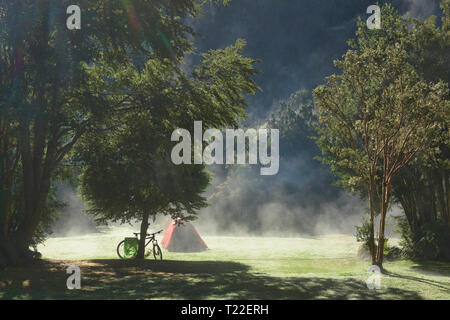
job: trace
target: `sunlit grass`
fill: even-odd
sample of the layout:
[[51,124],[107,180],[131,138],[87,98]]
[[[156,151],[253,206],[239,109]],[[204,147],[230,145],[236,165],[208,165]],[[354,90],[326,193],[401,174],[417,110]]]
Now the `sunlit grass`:
[[[279,238],[249,237],[203,237],[209,247],[207,251],[192,254],[170,253],[163,249],[164,261],[155,261],[151,259],[141,262],[119,260],[116,254],[116,245],[126,236],[132,235],[132,229],[118,228],[106,233],[66,238],[52,238],[39,248],[47,262],[37,266],[8,270],[0,275],[0,298],[7,299],[170,299],[450,299],[450,263],[416,263],[409,261],[386,262],[385,267],[390,274],[382,276],[382,289],[377,291],[369,290],[366,285],[368,262],[357,259],[356,255],[359,245],[351,235],[332,235],[320,237]],[[70,291],[65,288],[66,275],[65,270],[69,265],[80,265],[82,272],[82,291]]]
[[[320,237],[282,238],[258,237],[203,237],[210,250],[199,253],[181,254],[164,252],[165,258],[179,260],[231,260],[273,259],[278,260],[288,259],[345,258],[354,258],[358,248],[358,244],[351,235],[331,235]],[[132,235],[132,229],[125,228],[115,228],[109,232],[76,237],[62,238],[50,238],[42,245],[38,247],[44,258],[55,259],[82,259],[117,258],[116,251],[116,246],[123,238]]]

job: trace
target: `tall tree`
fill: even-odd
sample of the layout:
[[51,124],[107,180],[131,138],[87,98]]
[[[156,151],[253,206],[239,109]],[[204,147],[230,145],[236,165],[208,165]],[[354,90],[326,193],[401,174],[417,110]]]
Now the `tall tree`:
[[[369,198],[370,214],[370,247],[373,264],[382,267],[385,241],[385,221],[391,197],[392,179],[401,169],[415,158],[427,154],[434,154],[436,144],[442,140],[443,125],[440,120],[448,110],[449,106],[447,84],[440,82],[436,84],[422,80],[409,60],[408,54],[411,43],[411,33],[408,28],[408,20],[402,17],[388,4],[382,8],[383,25],[381,30],[369,30],[363,22],[359,21],[356,41],[350,41],[351,49],[335,64],[343,73],[327,77],[325,85],[320,86],[314,91],[315,101],[319,114],[320,126],[319,131],[321,136],[319,142],[325,158],[336,172],[347,170],[351,173],[344,177],[348,186],[359,187],[364,186]],[[380,219],[376,246],[374,232],[375,202],[378,198]]]
[[[424,157],[417,159],[401,170],[393,182],[393,193],[395,200],[403,207],[408,228],[403,230],[404,246],[409,257],[416,258],[449,259],[448,240],[450,233],[450,132],[448,126],[450,114],[448,111],[441,120],[443,128],[442,132],[443,140],[436,148],[440,151],[433,157]],[[441,3],[443,13],[440,26],[437,22],[437,18],[433,16],[423,21],[417,19],[413,19],[414,35],[410,52],[410,61],[416,68],[420,76],[427,81],[434,82],[444,81],[447,85],[450,81],[450,69],[448,68],[450,56],[450,1],[446,0]],[[437,234],[433,237],[436,245],[431,249],[429,245],[421,245],[427,237],[426,233],[428,228],[435,228],[435,232],[442,229],[442,234]]]
[[112,130],[102,130],[96,134],[88,135],[84,138],[78,148],[83,162],[83,172],[81,178],[81,190],[90,212],[101,222],[119,222],[123,223],[137,220],[141,222],[140,233],[140,240],[137,258],[144,259],[145,240],[149,224],[149,218],[159,215],[181,216],[192,217],[196,211],[206,206],[206,201],[201,195],[209,183],[209,176],[202,166],[192,166],[188,165],[176,166],[171,163],[169,147],[170,135],[168,137],[148,111],[125,115]]
[[191,218],[207,204],[202,195],[209,183],[209,177],[203,165],[187,165],[176,166],[171,159],[172,144],[171,135],[177,128],[192,129],[195,121],[203,121],[203,129],[236,126],[245,116],[246,101],[245,94],[253,94],[259,89],[251,78],[257,72],[253,65],[257,61],[241,56],[245,41],[238,40],[235,45],[203,55],[203,60],[190,74],[186,74],[172,63],[153,57],[146,62],[143,68],[139,68],[130,61],[119,66],[104,60],[92,67],[89,73],[94,88],[98,88],[98,96],[113,92],[110,98],[123,106],[116,113],[112,113],[90,134],[85,135],[77,149],[83,170],[82,179],[82,193],[90,206],[90,210],[99,220],[128,222],[133,219],[141,220],[140,242],[137,258],[144,258],[145,238],[149,224],[149,218],[160,214]]
[[[174,63],[180,63],[184,54],[192,52],[192,44],[189,37],[195,33],[185,22],[188,16],[198,16],[205,1],[195,0],[166,1],[162,0],[150,1],[129,0],[125,1],[93,0],[81,0],[77,2],[82,9],[82,22],[80,30],[68,30],[66,9],[73,3],[69,1],[27,0],[2,0],[0,4],[0,143],[1,147],[0,164],[0,188],[2,203],[0,207],[0,235],[2,244],[7,244],[24,257],[45,210],[46,201],[54,173],[76,143],[95,123],[118,106],[105,96],[93,93],[87,75],[86,66],[94,64],[100,58],[119,64],[130,56],[146,56],[154,54],[162,58],[169,58]],[[19,225],[12,234],[7,231],[13,210],[11,203],[14,193],[20,194],[23,208]],[[19,168],[21,185],[15,185],[12,177]]]

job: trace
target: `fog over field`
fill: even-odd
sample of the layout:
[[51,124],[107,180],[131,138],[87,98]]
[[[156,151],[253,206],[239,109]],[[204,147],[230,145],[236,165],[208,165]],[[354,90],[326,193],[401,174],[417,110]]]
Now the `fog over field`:
[[[238,38],[244,38],[248,43],[243,54],[262,60],[257,66],[263,72],[254,78],[263,91],[249,98],[248,118],[242,126],[256,128],[265,123],[279,106],[281,100],[285,100],[296,91],[304,88],[309,92],[323,81],[324,77],[335,71],[332,60],[340,58],[347,49],[346,40],[354,36],[357,18],[366,19],[366,7],[374,3],[370,0],[327,1],[293,0],[280,1],[274,0],[241,0],[226,6],[209,6],[202,18],[191,22],[192,27],[201,35],[195,41],[198,53],[225,47],[233,43]],[[354,233],[354,226],[361,224],[361,218],[367,210],[367,204],[356,195],[351,195],[332,185],[335,179],[327,168],[312,158],[321,154],[313,142],[303,141],[296,145],[294,153],[281,144],[280,149],[280,172],[274,177],[259,177],[259,168],[248,168],[217,166],[209,168],[214,177],[206,195],[211,205],[199,213],[199,218],[195,223],[203,234],[274,235],[291,236],[309,234],[319,234]],[[96,227],[91,218],[82,212],[86,207],[72,188],[64,186],[59,189],[59,198],[68,204],[59,220],[54,224],[54,236],[83,234],[92,232]],[[402,13],[421,17],[439,13],[439,0],[396,0],[388,1]],[[184,69],[188,70],[199,61],[197,56],[186,56]],[[394,207],[394,213],[399,214],[401,209]],[[171,219],[157,218],[166,222]]]
[[[255,213],[248,212],[245,208],[238,208],[230,202],[209,200],[214,204],[199,213],[198,218],[192,222],[202,236],[274,237],[302,237],[344,234],[351,235],[355,234],[355,226],[361,224],[361,218],[365,208],[365,203],[355,196],[344,194],[336,202],[317,207],[304,207],[290,208],[281,202],[273,201],[265,204]],[[52,238],[60,238],[69,237],[75,240],[79,237],[90,237],[95,236],[110,237],[119,239],[124,237],[131,236],[133,232],[139,232],[140,221],[127,224],[113,223],[106,225],[97,225],[92,217],[85,213],[86,206],[74,190],[66,186],[61,198],[67,205],[62,211],[61,218],[54,223]],[[172,220],[167,216],[158,216],[154,221],[150,219],[149,232],[155,232],[166,228]],[[395,222],[391,217],[402,214],[401,209],[396,206],[389,213],[386,234],[390,237],[397,238],[398,236],[395,232]],[[226,214],[232,212],[240,212],[239,220],[232,219]],[[96,245],[92,244],[91,250],[95,250]]]

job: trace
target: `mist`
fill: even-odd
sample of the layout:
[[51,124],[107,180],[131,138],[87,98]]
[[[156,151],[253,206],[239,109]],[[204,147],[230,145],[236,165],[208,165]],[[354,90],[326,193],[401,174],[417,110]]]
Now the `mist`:
[[[333,65],[333,60],[340,58],[348,48],[346,41],[355,35],[357,18],[367,19],[366,9],[374,0],[262,0],[258,1],[240,0],[232,2],[227,6],[209,6],[202,18],[190,21],[190,25],[201,35],[195,41],[198,53],[225,47],[234,43],[237,38],[244,38],[248,44],[243,54],[261,60],[257,67],[263,72],[254,79],[263,91],[253,97],[249,97],[248,118],[244,125],[254,127],[266,122],[272,112],[278,108],[280,100],[286,99],[297,90],[304,88],[309,92],[323,81],[325,77],[336,71]],[[259,177],[259,167],[239,167],[213,166],[208,168],[214,175],[211,186],[206,193],[210,206],[200,211],[194,224],[204,235],[221,235],[284,236],[335,234],[339,233],[354,234],[355,225],[361,225],[361,219],[367,212],[367,204],[358,197],[333,186],[335,179],[327,168],[312,158],[319,155],[319,150],[305,139],[295,146],[297,152],[285,153],[281,144],[280,172],[274,177]],[[83,212],[87,208],[75,191],[67,186],[61,186],[58,198],[69,204],[53,227],[55,236],[84,234],[98,230],[93,219]],[[389,2],[402,13],[422,17],[438,13],[439,0],[395,0],[391,1],[380,1],[380,5]],[[153,229],[164,228],[170,221],[170,217],[160,217],[150,225]],[[200,57],[194,55],[185,57],[185,71],[197,63]],[[392,212],[396,215],[401,214],[401,209],[395,206]],[[140,229],[133,223],[130,228],[136,230]]]
[[52,236],[55,237],[83,235],[99,231],[98,230],[97,225],[92,217],[85,213],[87,207],[74,188],[67,184],[58,184],[58,192],[57,196],[59,200],[65,203],[65,207],[61,210],[59,218],[54,223],[52,227]]
[[[244,54],[262,60],[258,67],[263,72],[255,78],[263,92],[253,97],[249,97],[249,123],[257,122],[268,116],[274,103],[287,97],[301,88],[311,90],[322,83],[324,77],[336,71],[332,61],[340,58],[348,48],[347,40],[355,37],[356,25],[359,16],[364,22],[368,17],[366,13],[367,7],[378,2],[381,5],[389,3],[401,13],[421,17],[433,14],[439,14],[439,0],[393,0],[389,1],[357,0],[262,0],[258,1],[240,0],[231,2],[226,6],[218,6],[210,5],[202,18],[192,21],[191,25],[201,36],[196,39],[197,52],[203,52],[213,49],[220,49],[232,44],[240,37],[248,41]],[[189,63],[198,62],[199,57],[189,57]]]
[[439,6],[440,1],[434,0],[406,0],[406,1],[408,5],[408,13],[413,16],[416,17],[421,17],[421,18],[429,16],[437,13],[437,10]]
[[[249,127],[256,127],[265,122],[279,106],[281,102],[300,89],[305,89],[309,92],[322,82],[325,77],[336,71],[332,61],[340,58],[348,49],[347,40],[355,37],[357,19],[367,20],[366,8],[375,2],[368,0],[327,1],[295,0],[278,1],[274,0],[250,1],[233,1],[226,7],[211,6],[202,19],[192,23],[194,27],[202,36],[196,42],[200,52],[210,49],[224,48],[239,38],[247,39],[248,44],[244,54],[261,60],[259,67],[263,71],[256,79],[263,92],[249,99],[249,116],[245,124]],[[255,170],[247,167],[231,168],[209,168],[215,177],[208,194],[210,206],[199,213],[198,225],[202,232],[216,234],[279,236],[314,235],[339,233],[354,234],[356,225],[361,225],[362,219],[367,213],[367,203],[355,195],[350,194],[335,186],[336,179],[325,166],[313,159],[321,154],[313,142],[303,139],[295,146],[296,151],[288,150],[290,146],[280,144],[280,173],[275,177],[256,178]],[[380,5],[390,3],[402,14],[422,17],[439,13],[439,0],[396,0],[390,1],[379,1]],[[395,222],[389,217],[402,214],[401,208],[394,206],[388,218],[387,235],[394,236]],[[191,64],[196,59],[190,59]]]

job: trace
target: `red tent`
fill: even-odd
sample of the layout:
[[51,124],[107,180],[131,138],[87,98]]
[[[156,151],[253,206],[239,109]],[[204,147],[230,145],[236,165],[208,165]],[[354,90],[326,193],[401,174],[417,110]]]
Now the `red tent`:
[[198,252],[206,250],[208,248],[206,244],[202,239],[192,224],[177,218],[172,221],[167,228],[165,232],[161,243],[168,251],[173,252]]

